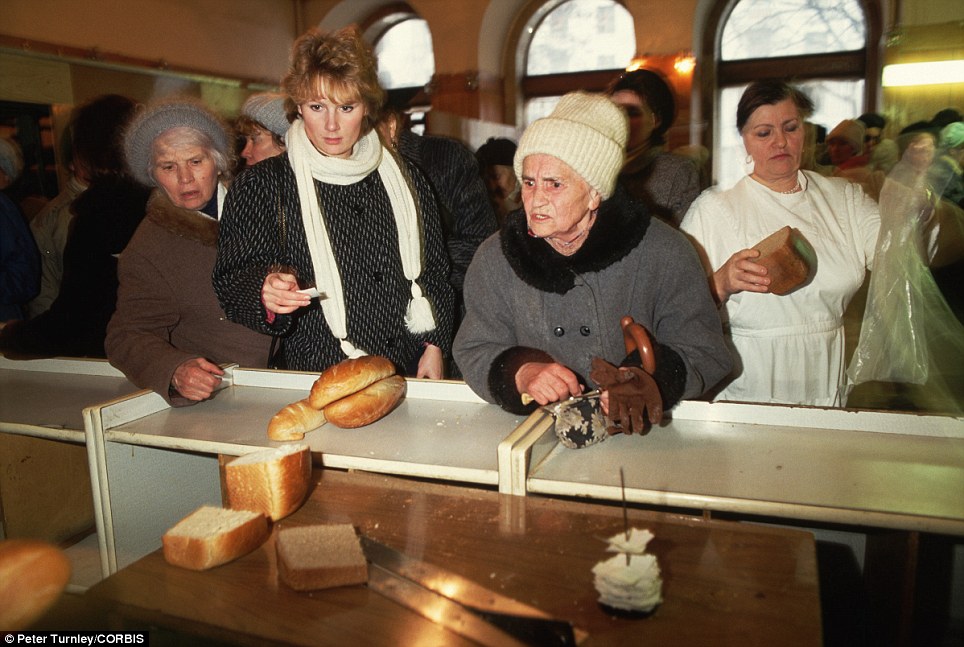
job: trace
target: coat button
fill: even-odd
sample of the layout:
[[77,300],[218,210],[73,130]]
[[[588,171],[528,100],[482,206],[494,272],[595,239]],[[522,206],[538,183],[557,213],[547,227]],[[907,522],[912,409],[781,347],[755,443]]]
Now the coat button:
[[587,326],[581,326],[579,330],[580,334],[583,336],[589,336],[591,332],[590,328]]
[[553,329],[553,334],[558,337],[560,337],[564,336],[565,332],[564,328],[560,326],[558,326]]
[[376,283],[378,283],[382,281],[383,277],[383,273],[377,270],[372,273],[372,280]]

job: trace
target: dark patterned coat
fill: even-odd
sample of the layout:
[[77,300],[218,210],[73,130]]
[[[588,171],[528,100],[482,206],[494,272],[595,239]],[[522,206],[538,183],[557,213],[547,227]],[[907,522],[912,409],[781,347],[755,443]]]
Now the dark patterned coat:
[[[314,182],[322,203],[325,222],[341,275],[347,316],[348,340],[369,353],[389,357],[404,373],[413,374],[426,342],[438,346],[446,356],[450,355],[453,314],[453,293],[448,281],[449,269],[437,207],[426,179],[418,170],[408,166],[420,208],[423,243],[422,273],[418,282],[434,309],[437,329],[423,334],[411,334],[404,325],[404,313],[411,296],[409,281],[404,277],[399,249],[397,230],[388,195],[379,176],[374,172],[361,181],[345,186]],[[213,286],[228,317],[255,330],[282,337],[283,365],[292,370],[320,371],[346,358],[336,337],[331,333],[317,300],[289,315],[278,315],[270,323],[260,295],[265,276],[280,265],[293,268],[303,286],[316,284],[304,228],[295,177],[286,153],[259,163],[237,178],[229,191],[222,219]]]

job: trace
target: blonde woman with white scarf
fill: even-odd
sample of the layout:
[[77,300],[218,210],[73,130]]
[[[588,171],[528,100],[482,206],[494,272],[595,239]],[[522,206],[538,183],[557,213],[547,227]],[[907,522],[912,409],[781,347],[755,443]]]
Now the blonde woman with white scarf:
[[442,379],[444,360],[450,353],[454,298],[448,282],[449,268],[437,206],[426,178],[383,146],[374,128],[385,94],[378,84],[375,57],[354,27],[329,34],[311,30],[294,43],[291,68],[283,81],[289,112],[295,117],[286,137],[287,153],[260,163],[240,176],[227,196],[219,240],[213,284],[228,318],[281,340],[278,365],[294,370],[320,371],[346,358],[374,354],[390,358],[405,375]]

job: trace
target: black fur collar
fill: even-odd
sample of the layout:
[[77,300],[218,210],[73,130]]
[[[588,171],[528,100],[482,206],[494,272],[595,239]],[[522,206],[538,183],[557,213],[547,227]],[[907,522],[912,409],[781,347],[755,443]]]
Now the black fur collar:
[[574,285],[575,275],[600,271],[623,258],[639,244],[645,234],[651,219],[645,206],[629,197],[625,190],[617,186],[614,195],[601,203],[596,220],[581,248],[571,256],[561,255],[543,240],[529,236],[524,212],[521,208],[509,215],[500,236],[502,250],[517,276],[526,283],[540,290],[561,294],[568,292]]

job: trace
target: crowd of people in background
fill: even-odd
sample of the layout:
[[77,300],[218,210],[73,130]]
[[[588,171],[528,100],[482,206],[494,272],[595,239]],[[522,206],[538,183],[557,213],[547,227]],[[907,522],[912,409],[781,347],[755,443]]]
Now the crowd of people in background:
[[[74,108],[67,131],[67,182],[32,220],[3,192],[24,170],[17,142],[0,137],[0,350],[10,355],[106,357],[139,386],[153,388],[175,406],[207,399],[219,386],[222,363],[313,371],[365,353],[385,355],[410,377],[463,378],[484,398],[522,413],[521,394],[533,396],[528,408],[601,387],[626,431],[640,430],[641,412],[689,398],[843,406],[848,341],[843,318],[880,258],[881,210],[894,179],[922,196],[912,235],[951,313],[964,322],[962,259],[964,255],[964,120],[952,107],[927,120],[904,125],[875,112],[854,116],[828,128],[809,121],[815,107],[806,95],[783,81],[756,81],[745,91],[735,116],[753,171],[730,190],[708,188],[706,151],[671,150],[667,140],[678,116],[674,91],[658,72],[642,69],[620,74],[601,94],[571,93],[516,138],[491,137],[474,151],[460,140],[412,132],[404,106],[386,102],[373,53],[354,27],[330,33],[311,30],[296,41],[279,93],[253,93],[231,125],[196,99],[174,95],[138,107],[131,98],[105,94]],[[803,232],[820,261],[814,280],[787,296],[774,296],[753,244],[786,224]],[[647,328],[656,348],[656,373],[640,373],[641,357],[621,353],[620,316],[632,315]]]

